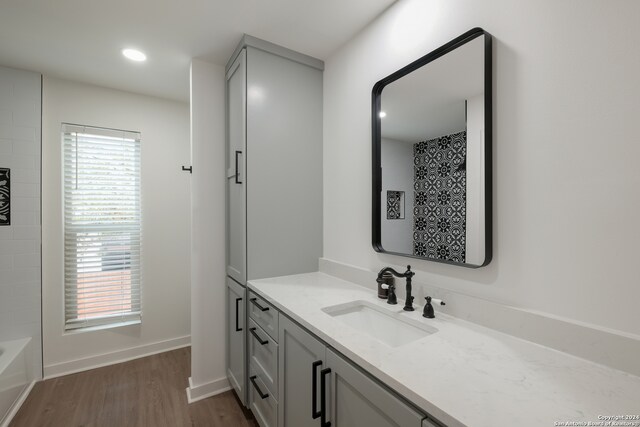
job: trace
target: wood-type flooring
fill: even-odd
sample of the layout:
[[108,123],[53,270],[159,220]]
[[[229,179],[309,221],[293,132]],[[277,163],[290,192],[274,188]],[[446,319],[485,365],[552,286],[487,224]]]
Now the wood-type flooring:
[[186,391],[190,374],[190,347],[164,353],[79,373],[51,379],[37,383],[13,420],[9,427],[178,427],[186,426],[205,427],[258,427],[257,423],[249,411],[244,410],[233,392],[229,391],[191,404],[187,404]]

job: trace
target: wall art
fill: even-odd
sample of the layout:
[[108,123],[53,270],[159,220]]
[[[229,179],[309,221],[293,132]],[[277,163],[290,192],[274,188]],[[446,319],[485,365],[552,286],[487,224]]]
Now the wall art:
[[404,191],[387,191],[387,220],[405,219],[404,205],[405,203]]
[[6,226],[10,225],[10,169],[6,168],[0,168],[0,226]]

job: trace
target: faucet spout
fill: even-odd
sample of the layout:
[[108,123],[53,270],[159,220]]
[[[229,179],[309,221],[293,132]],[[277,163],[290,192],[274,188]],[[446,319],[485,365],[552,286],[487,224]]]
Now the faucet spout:
[[399,278],[405,277],[403,274],[398,272],[394,269],[390,267],[386,267],[379,271],[376,281],[380,283],[383,282],[383,278],[382,278],[385,273],[389,273]]

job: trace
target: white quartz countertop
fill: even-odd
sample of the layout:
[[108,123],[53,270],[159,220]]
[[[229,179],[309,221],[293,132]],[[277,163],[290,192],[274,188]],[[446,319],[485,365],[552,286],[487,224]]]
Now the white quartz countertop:
[[[416,312],[403,312],[403,301],[399,298],[398,305],[388,305],[371,290],[323,273],[309,273],[297,275],[249,281],[249,287],[277,308],[432,416],[449,426],[489,427],[513,426],[607,425],[604,417],[640,414],[640,377],[597,364],[440,313],[435,305],[436,319],[422,318],[422,302],[415,304]],[[436,333],[408,344],[393,348],[348,326],[324,312],[323,308],[357,300],[367,301],[437,329]],[[640,420],[631,420],[626,424],[607,424],[614,425],[640,426]]]

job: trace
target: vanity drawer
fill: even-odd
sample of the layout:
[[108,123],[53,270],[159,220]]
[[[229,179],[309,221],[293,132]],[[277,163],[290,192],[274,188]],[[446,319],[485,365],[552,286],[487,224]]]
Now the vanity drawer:
[[250,372],[249,396],[250,408],[259,424],[262,427],[276,427],[277,425],[278,402],[270,391],[266,387],[261,379],[252,368]]
[[249,319],[249,362],[255,369],[254,375],[258,375],[272,394],[278,399],[277,375],[278,361],[278,344],[259,326],[251,319]]
[[274,339],[278,342],[278,312],[275,308],[253,292],[250,292],[249,305],[249,317],[255,321],[262,329]]

